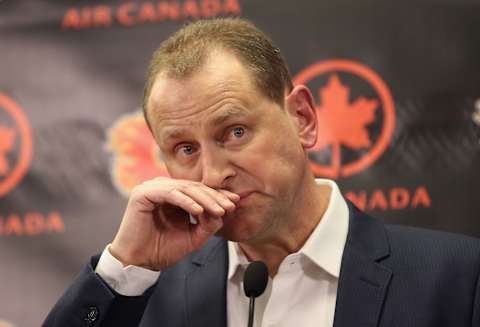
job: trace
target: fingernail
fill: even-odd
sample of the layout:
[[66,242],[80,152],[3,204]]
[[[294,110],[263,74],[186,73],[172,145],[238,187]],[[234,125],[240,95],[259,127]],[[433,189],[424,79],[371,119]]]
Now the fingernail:
[[217,212],[221,212],[222,214],[222,216],[225,212],[225,209],[218,205],[217,206],[216,204],[215,209]]
[[233,207],[235,207],[235,204],[230,200],[223,200],[222,202],[224,206],[226,206],[230,208]]

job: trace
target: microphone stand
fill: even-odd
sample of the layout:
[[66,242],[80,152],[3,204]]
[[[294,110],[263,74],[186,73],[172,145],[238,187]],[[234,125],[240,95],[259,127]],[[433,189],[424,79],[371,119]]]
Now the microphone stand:
[[248,325],[248,327],[253,327],[254,315],[255,297],[253,296],[250,297],[249,308]]

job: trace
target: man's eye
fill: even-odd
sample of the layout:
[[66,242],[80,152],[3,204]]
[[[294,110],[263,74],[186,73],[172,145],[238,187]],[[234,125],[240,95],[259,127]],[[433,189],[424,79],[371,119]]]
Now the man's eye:
[[242,127],[235,127],[231,132],[233,136],[237,138],[241,138],[244,134],[245,133],[245,129]]
[[189,156],[193,154],[194,152],[194,147],[191,145],[181,145],[178,149],[177,151],[180,151],[185,155]]

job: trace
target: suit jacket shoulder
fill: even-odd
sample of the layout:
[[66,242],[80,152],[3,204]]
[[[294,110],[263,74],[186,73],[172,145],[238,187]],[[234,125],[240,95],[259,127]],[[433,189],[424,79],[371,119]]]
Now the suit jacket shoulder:
[[348,236],[343,258],[336,306],[335,327],[348,326],[355,322],[358,326],[475,326],[478,321],[478,283],[480,267],[480,241],[469,237],[408,227],[385,224],[368,216],[349,203],[350,211],[350,222]]

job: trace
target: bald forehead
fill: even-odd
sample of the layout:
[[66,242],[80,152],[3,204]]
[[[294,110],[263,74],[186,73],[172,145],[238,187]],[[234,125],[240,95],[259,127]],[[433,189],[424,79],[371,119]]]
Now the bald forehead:
[[191,76],[183,77],[172,77],[166,72],[159,73],[156,78],[149,98],[147,104],[148,116],[154,120],[161,119],[164,114],[168,115],[176,111],[180,116],[182,111],[187,114],[199,103],[213,101],[219,97],[226,96],[230,93],[242,93],[248,97],[249,93],[257,93],[250,73],[246,67],[240,62],[236,56],[228,52],[222,51],[212,51],[201,68],[194,72]]
[[[228,77],[214,81],[208,78],[208,72],[204,74],[200,73],[189,78],[175,79],[176,78],[161,77],[157,79],[152,90],[152,94],[149,100],[149,106],[153,115],[159,117],[163,114],[168,114],[174,111],[186,111],[200,103],[214,101],[218,98],[229,94],[240,93],[247,94],[252,92],[248,88],[248,83],[243,83],[237,79]],[[178,106],[181,101],[181,107]]]

